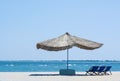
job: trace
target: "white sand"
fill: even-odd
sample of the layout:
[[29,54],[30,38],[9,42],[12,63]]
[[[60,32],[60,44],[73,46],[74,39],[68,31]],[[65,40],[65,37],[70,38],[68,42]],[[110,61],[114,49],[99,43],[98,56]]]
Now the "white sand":
[[[55,72],[0,72],[0,81],[120,81],[120,72],[112,72],[112,75],[108,75],[96,76],[87,76],[83,75],[86,73],[82,72],[76,73],[81,75],[76,76],[62,76],[57,74],[59,73]],[[29,75],[33,74],[32,75],[32,76]]]

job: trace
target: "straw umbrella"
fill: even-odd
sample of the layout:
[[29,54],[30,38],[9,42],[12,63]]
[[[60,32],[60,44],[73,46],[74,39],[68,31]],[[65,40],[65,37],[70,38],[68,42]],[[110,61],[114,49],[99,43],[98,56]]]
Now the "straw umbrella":
[[75,46],[82,49],[91,50],[96,49],[102,46],[103,44],[92,41],[85,39],[70,35],[69,33],[66,33],[56,38],[50,39],[39,43],[38,42],[36,46],[38,50],[39,48],[50,51],[55,51],[66,50],[67,48],[67,69],[70,69],[68,68],[69,54],[69,49],[73,47],[74,46]]

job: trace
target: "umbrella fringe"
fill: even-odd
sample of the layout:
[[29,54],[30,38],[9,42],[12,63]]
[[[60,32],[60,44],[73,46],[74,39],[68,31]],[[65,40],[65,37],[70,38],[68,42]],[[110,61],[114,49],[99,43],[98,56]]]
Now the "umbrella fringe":
[[68,45],[70,46],[66,46],[62,47],[64,46],[60,47],[55,47],[47,46],[38,44],[36,45],[37,49],[41,49],[40,48],[45,50],[52,51],[57,51],[69,49],[73,47],[73,46]]

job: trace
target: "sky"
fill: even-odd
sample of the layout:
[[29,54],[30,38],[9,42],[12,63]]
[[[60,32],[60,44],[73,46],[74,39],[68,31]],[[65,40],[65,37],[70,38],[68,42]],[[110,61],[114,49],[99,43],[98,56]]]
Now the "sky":
[[119,49],[120,43],[120,0],[0,0],[0,60],[66,60],[66,50],[62,51],[55,52],[53,51],[48,51],[40,49],[38,50],[35,45],[39,42],[53,38],[55,38],[68,32],[72,35],[87,39],[104,44],[101,48],[94,50],[88,50],[80,49],[76,47],[69,49],[69,54],[70,60],[120,60],[120,47]]

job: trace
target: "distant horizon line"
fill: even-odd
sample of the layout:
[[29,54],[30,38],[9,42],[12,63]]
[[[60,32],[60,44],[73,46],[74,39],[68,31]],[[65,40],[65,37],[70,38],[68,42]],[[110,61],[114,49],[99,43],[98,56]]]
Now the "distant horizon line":
[[[1,61],[67,61],[65,60],[0,60]],[[68,60],[71,61],[107,61],[105,62],[109,61],[107,62],[112,61],[120,61],[120,60]]]

